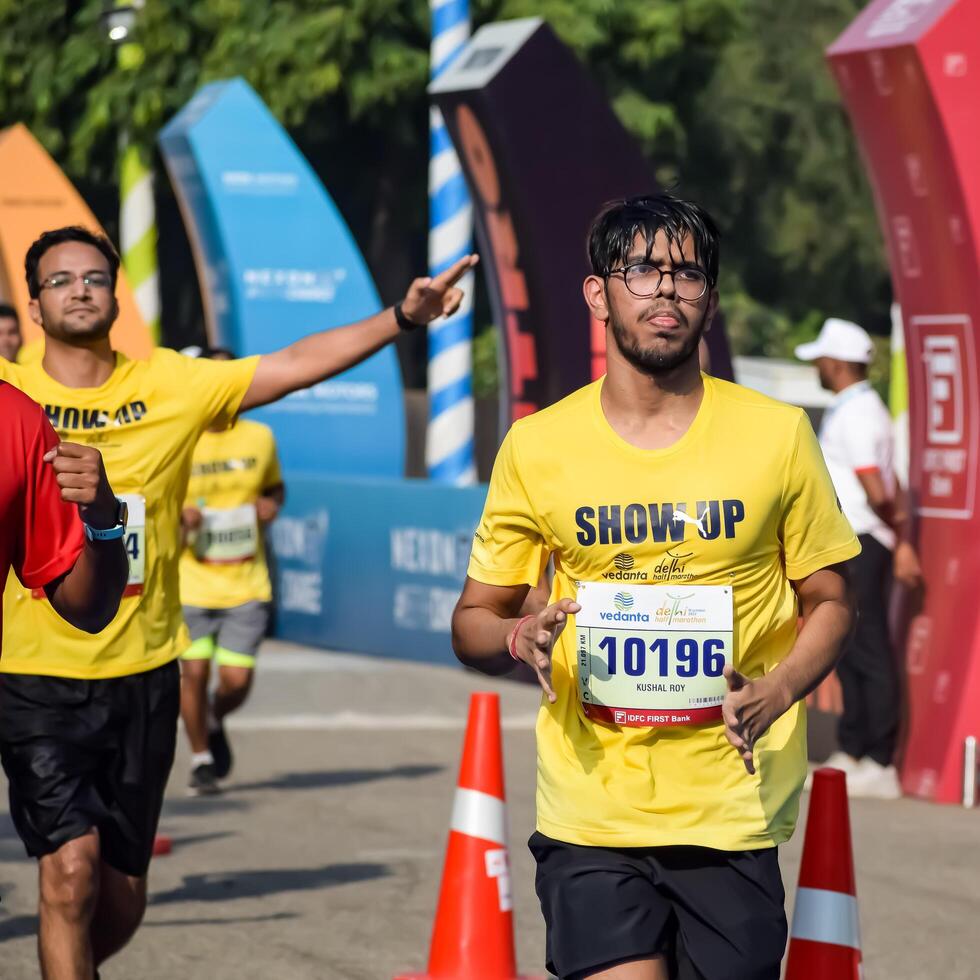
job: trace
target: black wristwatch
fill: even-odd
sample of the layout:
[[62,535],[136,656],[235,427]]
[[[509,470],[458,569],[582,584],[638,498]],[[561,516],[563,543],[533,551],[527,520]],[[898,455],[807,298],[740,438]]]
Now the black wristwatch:
[[402,308],[402,304],[398,303],[393,308],[396,321],[400,331],[409,332],[425,327],[427,325],[414,322],[407,317]]

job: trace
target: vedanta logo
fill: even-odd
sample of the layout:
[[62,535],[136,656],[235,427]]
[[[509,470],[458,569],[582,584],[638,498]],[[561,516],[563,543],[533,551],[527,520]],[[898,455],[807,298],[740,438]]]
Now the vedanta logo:
[[650,620],[650,615],[643,613],[618,612],[613,613],[603,612],[599,612],[599,618],[604,621],[625,622],[648,623]]
[[634,603],[634,598],[630,593],[624,592],[620,592],[615,595],[613,601],[616,608],[622,612],[625,612],[631,609]]
[[620,553],[615,556],[614,561],[615,567],[620,570],[629,570],[633,568],[635,564],[634,558],[629,553]]

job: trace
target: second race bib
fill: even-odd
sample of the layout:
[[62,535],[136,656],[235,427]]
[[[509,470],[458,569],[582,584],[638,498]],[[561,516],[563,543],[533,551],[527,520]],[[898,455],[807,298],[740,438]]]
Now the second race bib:
[[202,522],[195,544],[195,553],[199,561],[211,564],[233,564],[248,561],[255,557],[258,546],[258,524],[255,506],[251,503],[235,508],[224,509],[202,508]]
[[722,670],[733,659],[733,607],[731,586],[639,585],[625,589],[618,584],[580,582],[576,600],[582,607],[575,617],[579,693],[585,715],[593,719],[631,728],[701,724],[721,719],[721,704],[728,688]]
[[146,515],[145,497],[137,494],[119,494],[120,498],[127,504],[128,516],[124,541],[129,561],[129,576],[123,596],[137,596],[143,593],[145,577]]

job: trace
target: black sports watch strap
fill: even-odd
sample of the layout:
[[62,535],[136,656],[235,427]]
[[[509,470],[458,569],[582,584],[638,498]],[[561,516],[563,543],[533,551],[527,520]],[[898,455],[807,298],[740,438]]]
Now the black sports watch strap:
[[409,319],[405,314],[402,308],[402,304],[399,303],[394,306],[394,315],[399,329],[405,332],[410,332],[426,326],[426,324],[417,323]]

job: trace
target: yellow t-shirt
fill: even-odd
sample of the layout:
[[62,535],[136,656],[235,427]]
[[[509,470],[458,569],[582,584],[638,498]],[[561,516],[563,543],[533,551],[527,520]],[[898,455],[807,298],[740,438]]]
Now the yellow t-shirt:
[[97,636],[78,631],[59,617],[44,598],[35,598],[10,576],[4,594],[4,652],[0,671],[87,679],[116,677],[150,670],[177,657],[190,643],[181,615],[178,574],[180,543],[179,517],[191,466],[191,458],[200,433],[213,424],[228,424],[237,412],[255,372],[258,357],[226,362],[193,359],[165,349],[156,349],[148,360],[131,361],[117,352],[115,370],[104,384],[95,388],[65,388],[45,373],[40,359],[24,366],[0,362],[0,375],[44,406],[50,421],[63,439],[93,445],[101,451],[112,487],[130,505],[126,544],[130,557],[130,582],[115,619]]
[[[787,657],[796,637],[798,601],[790,582],[858,554],[861,549],[839,506],[812,428],[802,411],[735,385],[706,377],[703,402],[689,430],[670,448],[648,452],[628,444],[611,428],[600,406],[601,379],[513,426],[499,451],[468,571],[469,577],[488,585],[536,584],[551,552],[556,573],[550,601],[577,596],[577,582],[730,586],[734,614],[733,665],[751,678],[765,674]],[[537,828],[550,837],[581,845],[616,846],[698,845],[724,850],[761,849],[787,840],[794,829],[806,766],[805,706],[796,703],[755,746],[756,776],[749,775],[719,722],[673,727],[623,727],[586,718],[578,693],[575,617],[571,618],[553,651],[554,705],[543,698],[536,727],[538,752]],[[679,511],[708,517],[701,534],[695,517],[665,520]]]
[[[200,508],[205,516],[205,524],[193,545],[184,549],[180,562],[181,604],[210,609],[228,608],[252,601],[271,601],[271,588],[262,533],[255,518],[254,503],[264,492],[283,483],[272,430],[264,424],[243,419],[221,432],[206,431],[201,437],[194,452],[185,505]],[[207,531],[213,517],[223,521],[220,530]],[[231,545],[224,544],[222,539],[231,539]]]

